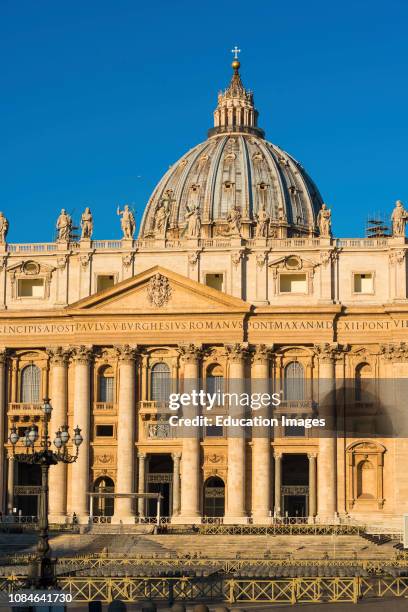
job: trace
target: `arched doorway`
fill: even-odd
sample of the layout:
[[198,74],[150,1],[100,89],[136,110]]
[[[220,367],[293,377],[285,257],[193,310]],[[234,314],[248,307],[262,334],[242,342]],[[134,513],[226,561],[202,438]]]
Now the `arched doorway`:
[[[94,500],[93,515],[96,516],[113,516],[114,512],[114,496],[111,497],[102,495],[100,496],[95,496]],[[95,493],[101,493],[101,494],[114,492],[114,483],[111,478],[106,476],[102,476],[95,480],[93,489]]]
[[208,477],[204,484],[204,516],[209,517],[223,517],[225,512],[225,484],[221,478],[217,476]]

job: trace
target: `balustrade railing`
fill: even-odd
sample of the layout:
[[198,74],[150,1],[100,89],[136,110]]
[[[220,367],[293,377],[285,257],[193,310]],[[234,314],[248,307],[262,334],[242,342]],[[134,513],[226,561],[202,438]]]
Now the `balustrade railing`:
[[14,403],[9,403],[8,407],[8,411],[14,413],[28,414],[33,413],[43,413],[42,403],[32,403],[22,402],[18,403],[12,402]]
[[103,413],[110,412],[114,412],[116,408],[114,404],[113,403],[101,402],[95,402],[94,405],[94,411],[97,412],[105,412]]

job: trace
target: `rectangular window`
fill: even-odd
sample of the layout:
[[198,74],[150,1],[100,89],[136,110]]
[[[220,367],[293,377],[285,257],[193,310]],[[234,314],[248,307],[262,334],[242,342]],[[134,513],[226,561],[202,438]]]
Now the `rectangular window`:
[[209,425],[205,427],[205,436],[208,437],[223,437],[223,426],[219,425]]
[[306,274],[280,274],[280,293],[307,293],[307,281]]
[[210,287],[220,291],[223,291],[223,274],[219,273],[214,273],[216,274],[206,274],[205,279],[205,284]]
[[284,431],[285,438],[286,437],[304,437],[305,435],[305,428],[302,426],[285,426]]
[[113,425],[108,425],[102,424],[104,425],[96,425],[96,436],[101,437],[113,437]]
[[357,274],[354,274],[354,292],[362,294],[371,294],[374,292],[373,275],[372,273],[361,273]]
[[97,278],[97,292],[106,290],[107,289],[113,287],[115,283],[115,279],[114,275],[98,275]]
[[44,279],[31,279],[18,279],[18,297],[44,298]]

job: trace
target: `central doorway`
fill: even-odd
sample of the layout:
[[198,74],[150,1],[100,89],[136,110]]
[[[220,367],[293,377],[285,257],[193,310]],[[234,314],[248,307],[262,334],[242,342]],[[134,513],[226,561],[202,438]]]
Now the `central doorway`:
[[284,454],[282,460],[282,486],[281,491],[283,512],[285,516],[293,518],[306,518],[308,514],[309,482],[309,464],[307,454]]
[[[168,517],[172,515],[172,493],[173,471],[173,462],[171,454],[149,454],[148,459],[147,488],[147,492],[152,493],[159,493],[162,495],[161,504],[161,516]],[[154,498],[147,500],[147,517],[155,517],[157,514],[157,502]]]

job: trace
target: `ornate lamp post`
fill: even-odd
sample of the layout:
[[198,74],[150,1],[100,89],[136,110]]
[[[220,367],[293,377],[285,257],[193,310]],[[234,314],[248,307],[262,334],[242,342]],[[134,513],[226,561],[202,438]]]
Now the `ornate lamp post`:
[[[63,424],[59,429],[53,442],[57,451],[51,450],[51,443],[48,428],[52,408],[49,398],[44,398],[42,407],[44,415],[43,420],[44,425],[40,442],[41,450],[35,450],[35,445],[39,437],[37,427],[33,424],[30,429],[26,430],[24,437],[20,438],[15,425],[11,428],[9,440],[12,445],[14,459],[20,463],[39,465],[41,469],[41,487],[39,509],[39,528],[40,532],[37,547],[37,558],[31,563],[28,579],[29,584],[38,588],[46,588],[55,584],[54,563],[50,556],[48,512],[48,475],[50,466],[55,465],[59,462],[72,463],[77,460],[80,446],[82,442],[81,429],[77,426],[74,430],[73,443],[76,448],[76,455],[69,455],[67,448],[67,444],[70,438],[68,427]],[[26,451],[22,453],[16,453],[16,446],[20,439]]]

